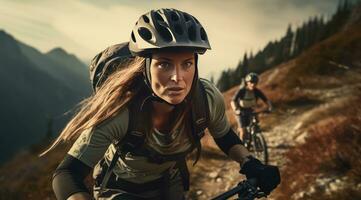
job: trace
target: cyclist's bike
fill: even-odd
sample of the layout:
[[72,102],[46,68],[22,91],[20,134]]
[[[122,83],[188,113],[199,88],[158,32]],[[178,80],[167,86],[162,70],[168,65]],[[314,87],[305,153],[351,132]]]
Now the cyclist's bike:
[[256,184],[256,180],[254,179],[249,179],[251,180],[246,180],[239,183],[237,187],[235,187],[228,191],[212,199],[213,200],[226,200],[232,197],[233,196],[238,195],[238,197],[234,200],[253,200],[256,198],[266,197],[266,195],[258,189],[257,190]]
[[267,164],[268,162],[268,150],[266,141],[262,133],[262,131],[260,127],[258,118],[258,114],[263,113],[269,113],[269,111],[263,111],[261,112],[255,112],[249,113],[250,117],[250,123],[248,127],[246,127],[246,133],[244,133],[249,135],[248,139],[244,141],[244,143],[246,147],[255,158],[259,159],[262,163]]

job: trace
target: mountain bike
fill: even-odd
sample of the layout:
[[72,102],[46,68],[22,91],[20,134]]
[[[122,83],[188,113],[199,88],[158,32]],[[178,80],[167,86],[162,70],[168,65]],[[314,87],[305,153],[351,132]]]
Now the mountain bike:
[[256,179],[249,179],[251,180],[246,180],[241,182],[235,187],[224,193],[212,199],[213,200],[226,200],[232,197],[233,196],[237,195],[239,196],[235,199],[233,200],[253,200],[256,198],[266,197],[265,193],[261,192],[256,186]]
[[259,159],[262,163],[267,164],[268,162],[268,150],[266,141],[262,133],[259,123],[258,115],[261,113],[269,113],[269,111],[262,111],[260,112],[255,112],[249,113],[250,117],[250,122],[249,126],[246,127],[246,133],[244,133],[249,135],[248,139],[244,140],[245,147],[246,147],[255,158]]

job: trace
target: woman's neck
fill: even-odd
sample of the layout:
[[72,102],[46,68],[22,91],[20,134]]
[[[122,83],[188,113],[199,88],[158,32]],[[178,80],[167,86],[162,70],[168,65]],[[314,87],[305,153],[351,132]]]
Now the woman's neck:
[[161,116],[169,114],[174,110],[175,106],[170,105],[163,102],[159,102],[153,101],[152,103],[153,107],[153,111],[155,115],[157,115]]
[[152,102],[153,107],[152,118],[153,123],[154,127],[160,130],[164,129],[165,130],[169,129],[170,121],[169,121],[171,117],[170,116],[175,107],[175,106],[170,105],[162,102]]

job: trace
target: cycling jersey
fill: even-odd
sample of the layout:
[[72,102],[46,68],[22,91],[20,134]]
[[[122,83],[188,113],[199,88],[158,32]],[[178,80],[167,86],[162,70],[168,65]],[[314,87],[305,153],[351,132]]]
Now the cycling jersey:
[[[113,118],[90,130],[84,131],[74,144],[68,153],[72,156],[78,159],[90,167],[95,167],[93,174],[95,177],[99,171],[98,168],[100,167],[98,161],[105,155],[105,161],[109,164],[115,152],[115,148],[111,141],[116,139],[120,139],[126,135],[129,117],[129,112],[126,107],[120,111],[118,115]],[[146,157],[130,155],[120,159],[113,170],[115,175],[120,178],[135,183],[143,183],[155,180],[161,177],[163,172],[175,165],[175,161],[171,161],[158,164],[149,162]],[[226,117],[223,96],[214,85],[207,81],[201,80],[205,87],[210,113],[209,131],[214,138],[219,138],[226,134],[230,129],[230,125]],[[152,130],[151,137],[147,138],[146,143],[149,147],[161,153],[171,155],[188,150],[191,146],[191,142],[187,136],[187,128],[182,126],[171,133],[163,133],[158,130]]]
[[262,91],[256,88],[253,89],[255,90],[249,90],[245,87],[240,89],[239,88],[238,92],[234,95],[232,100],[234,103],[237,109],[248,109],[253,107],[256,106],[257,102],[258,99],[260,98],[265,102],[269,101],[268,100],[266,96],[264,95]]

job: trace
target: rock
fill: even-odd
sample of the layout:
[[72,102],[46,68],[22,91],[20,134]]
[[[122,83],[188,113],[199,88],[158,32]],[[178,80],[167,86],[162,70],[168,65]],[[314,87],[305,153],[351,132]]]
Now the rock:
[[328,185],[328,190],[330,193],[338,190],[339,188],[339,184],[335,183],[337,182],[333,182]]
[[301,144],[305,143],[305,140],[308,134],[308,132],[306,131],[302,133],[295,138],[295,142],[299,143],[297,144]]
[[212,178],[216,178],[218,176],[218,172],[211,172],[210,174],[209,172],[209,177]]
[[298,130],[303,124],[303,121],[298,122],[295,126],[294,129],[294,130]]

